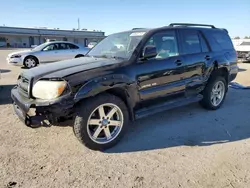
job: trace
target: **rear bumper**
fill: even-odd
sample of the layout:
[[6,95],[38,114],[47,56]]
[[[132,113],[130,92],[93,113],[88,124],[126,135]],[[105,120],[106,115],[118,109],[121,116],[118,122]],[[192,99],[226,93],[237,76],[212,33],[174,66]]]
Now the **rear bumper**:
[[229,82],[233,81],[236,77],[238,73],[239,68],[237,64],[233,65],[231,65],[230,69],[229,78]]
[[[19,94],[18,90],[15,86],[11,91],[11,95],[13,103],[13,107],[16,114],[22,122],[23,122],[28,126],[35,127],[42,126],[55,123],[56,122],[58,122],[61,117],[65,117],[66,118],[73,114],[73,108],[74,104],[67,102],[70,100],[59,100],[56,102],[40,102],[34,99],[28,99]],[[35,112],[34,114],[31,114],[31,110]]]

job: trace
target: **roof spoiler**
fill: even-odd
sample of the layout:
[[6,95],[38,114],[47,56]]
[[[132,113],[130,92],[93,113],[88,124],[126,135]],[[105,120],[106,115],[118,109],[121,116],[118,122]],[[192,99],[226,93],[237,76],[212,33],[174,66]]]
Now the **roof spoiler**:
[[203,24],[198,24],[184,23],[173,23],[169,24],[170,27],[179,26],[187,26],[185,27],[192,26],[199,26],[206,27],[217,28],[213,25]]
[[220,28],[223,30],[227,33],[228,33],[228,30],[224,28]]

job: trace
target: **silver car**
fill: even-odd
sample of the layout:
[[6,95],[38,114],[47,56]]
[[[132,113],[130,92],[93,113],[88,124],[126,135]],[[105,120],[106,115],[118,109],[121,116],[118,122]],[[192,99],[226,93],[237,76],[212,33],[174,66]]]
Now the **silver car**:
[[58,61],[75,58],[81,57],[85,55],[89,50],[89,48],[79,46],[79,45],[73,43],[62,41],[54,41],[52,42],[47,42],[40,45],[30,50],[15,52],[8,55],[7,60],[9,64],[22,66],[23,65],[27,68],[31,68],[36,66],[41,63],[46,63]]

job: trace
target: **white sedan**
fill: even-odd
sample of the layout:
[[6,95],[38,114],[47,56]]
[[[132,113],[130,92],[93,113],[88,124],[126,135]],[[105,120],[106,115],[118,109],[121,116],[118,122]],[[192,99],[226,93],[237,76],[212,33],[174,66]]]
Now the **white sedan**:
[[82,57],[89,51],[89,48],[79,46],[79,45],[73,43],[62,41],[54,41],[52,42],[47,42],[40,45],[30,50],[15,52],[8,55],[7,60],[8,63],[14,65],[23,66],[23,65],[27,68],[31,68],[36,66],[41,63],[46,63],[58,61],[75,58]]

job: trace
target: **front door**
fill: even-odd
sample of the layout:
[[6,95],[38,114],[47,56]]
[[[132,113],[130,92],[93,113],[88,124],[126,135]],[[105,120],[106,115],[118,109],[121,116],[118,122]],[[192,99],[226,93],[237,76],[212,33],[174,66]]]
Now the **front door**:
[[182,78],[184,69],[183,61],[183,57],[179,55],[179,51],[177,43],[177,39],[175,30],[167,30],[164,32],[160,32],[153,35],[145,45],[152,45],[156,46],[157,52],[157,56],[153,58],[140,62],[138,62],[136,66],[139,95],[141,102],[150,100],[151,101],[156,99],[163,98],[170,96],[174,98],[175,96],[179,96],[185,92],[185,85]]

